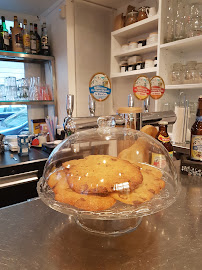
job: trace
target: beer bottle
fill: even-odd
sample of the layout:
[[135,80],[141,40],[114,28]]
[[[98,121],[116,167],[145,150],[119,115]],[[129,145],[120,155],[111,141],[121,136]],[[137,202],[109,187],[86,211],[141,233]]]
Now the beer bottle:
[[[173,158],[173,147],[170,141],[170,138],[168,134],[167,129],[168,122],[164,121],[161,121],[157,124],[159,124],[159,131],[156,136],[156,138],[159,142],[163,144],[163,145],[167,150],[168,151],[171,158]],[[152,153],[152,165],[153,165],[160,168],[164,168],[166,165],[166,157],[162,154],[156,153]]]
[[156,139],[160,142],[162,143],[169,153],[172,159],[173,157],[173,147],[170,141],[170,138],[168,134],[167,129],[168,122],[164,121],[161,121],[157,124],[159,124],[159,131],[156,136]]
[[198,100],[198,107],[196,115],[196,120],[191,129],[191,134],[190,151],[190,155],[192,160],[197,161],[202,161],[202,96],[200,96]]

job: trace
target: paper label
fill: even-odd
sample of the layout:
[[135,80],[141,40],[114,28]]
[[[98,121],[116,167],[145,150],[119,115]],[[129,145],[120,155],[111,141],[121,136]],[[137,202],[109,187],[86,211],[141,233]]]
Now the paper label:
[[142,100],[146,99],[149,95],[150,94],[150,90],[147,88],[143,86],[137,86],[133,88],[133,91],[138,99]]
[[23,39],[21,34],[19,33],[15,35],[16,46],[19,48],[22,48],[23,46]]
[[8,46],[9,46],[9,34],[6,32],[4,32],[3,35],[4,44]]
[[198,161],[202,161],[202,135],[192,135],[191,144],[191,159]]
[[36,40],[31,40],[31,50],[36,50]]
[[147,98],[150,94],[150,84],[149,79],[145,76],[139,76],[136,80],[133,86],[133,90],[134,94],[139,100],[143,100]]
[[165,137],[161,134],[159,134],[158,139],[160,141],[164,143],[166,143],[170,142],[170,137],[168,136],[169,137]]
[[97,73],[93,75],[89,83],[89,90],[92,97],[98,101],[103,101],[107,99],[111,93],[111,84],[109,79],[106,74],[102,73]]
[[165,84],[163,80],[160,76],[155,76],[151,79],[150,84],[151,82],[151,98],[156,99],[158,99],[162,97],[165,91]]
[[164,155],[155,153],[152,153],[152,159],[151,164],[159,168],[165,168],[166,166],[166,157]]
[[23,40],[24,48],[30,48],[30,35],[29,34],[25,34],[24,36],[23,34]]
[[169,153],[169,154],[172,160],[173,158],[173,151],[172,151],[170,152]]

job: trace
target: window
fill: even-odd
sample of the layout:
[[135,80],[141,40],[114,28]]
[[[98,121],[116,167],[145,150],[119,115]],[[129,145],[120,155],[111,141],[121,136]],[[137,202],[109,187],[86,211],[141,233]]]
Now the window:
[[[6,135],[17,135],[24,131],[28,131],[28,119],[27,106],[25,105],[0,105],[0,133]],[[7,77],[16,77],[16,80],[20,79],[25,77],[25,72],[24,63],[18,62],[4,61],[0,61],[0,84],[4,85],[4,79]],[[10,26],[14,26],[12,21],[6,21],[6,26],[10,33]]]
[[28,121],[27,106],[25,105],[14,105],[6,106],[2,105],[1,107],[0,105],[0,133],[6,135],[17,135],[25,131],[28,131]]

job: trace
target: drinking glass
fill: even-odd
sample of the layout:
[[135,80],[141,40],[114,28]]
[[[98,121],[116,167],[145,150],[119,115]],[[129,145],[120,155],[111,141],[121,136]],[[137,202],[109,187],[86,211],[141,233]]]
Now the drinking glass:
[[40,85],[40,77],[32,77],[30,83],[29,91],[30,93],[30,100],[41,100]]
[[198,82],[201,83],[202,83],[202,63],[198,63],[197,66],[198,74],[199,78],[198,76]]
[[28,81],[24,78],[23,77],[20,81],[19,86],[20,98],[24,100],[27,100],[29,96],[29,88]]
[[174,38],[175,40],[179,40],[185,38],[185,26],[184,9],[184,4],[182,0],[178,0],[177,2],[176,13],[174,29]]
[[183,81],[182,64],[180,63],[174,63],[173,66],[171,77],[172,84],[181,84]]
[[186,65],[185,81],[186,84],[198,83],[199,79],[199,73],[197,69],[196,70],[197,62],[198,61],[188,61]]
[[166,31],[165,42],[172,42],[174,39],[174,15],[173,4],[173,0],[169,0],[168,2],[168,6],[166,20]]
[[5,88],[4,84],[0,84],[0,100],[5,100],[6,99]]
[[7,100],[16,100],[17,96],[17,90],[16,77],[6,77],[4,81],[5,86],[6,96]]

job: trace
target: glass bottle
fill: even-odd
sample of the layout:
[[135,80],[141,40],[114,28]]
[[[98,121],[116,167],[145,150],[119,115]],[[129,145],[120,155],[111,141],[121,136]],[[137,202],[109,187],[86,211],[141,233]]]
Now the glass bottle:
[[169,153],[172,158],[173,156],[173,147],[170,141],[170,138],[168,134],[167,129],[168,122],[164,121],[161,121],[157,124],[159,124],[159,131],[156,136],[156,139],[160,142],[162,143]]
[[46,23],[43,23],[42,30],[41,45],[41,51],[42,55],[48,55],[46,56],[50,55],[49,50],[48,36],[47,33]]
[[174,39],[174,19],[173,4],[173,0],[169,0],[168,3],[168,7],[166,19],[166,33],[165,42],[172,42]]
[[[3,38],[1,34],[0,37],[0,50],[3,50]],[[2,24],[0,19],[0,34],[2,31]]]
[[174,31],[174,38],[175,40],[179,40],[185,38],[185,29],[184,12],[184,4],[182,0],[177,0],[176,14],[175,18]]
[[3,16],[1,16],[2,24],[0,35],[2,36],[1,41],[2,39],[2,50],[4,50],[8,51],[9,49],[9,36],[8,31],[6,27],[5,21],[5,17]]
[[9,51],[12,51],[12,28],[14,27],[10,27],[9,40]]
[[31,48],[31,52],[32,54],[36,54],[37,53],[36,48],[36,36],[34,32],[33,31],[33,25],[34,24],[30,23],[30,38]]
[[40,54],[41,48],[41,39],[38,33],[37,28],[37,24],[34,24],[34,31],[36,38],[36,50],[37,54]]
[[[156,138],[165,148],[169,153],[170,157],[173,158],[173,147],[170,141],[170,138],[168,134],[167,129],[168,122],[164,121],[161,121],[157,124],[159,124],[159,132],[157,133]],[[152,153],[152,159],[151,164],[159,168],[165,168],[166,164],[166,159],[165,155],[157,153]]]
[[201,161],[202,163],[202,96],[200,96],[198,100],[198,107],[196,115],[196,120],[191,129],[191,135],[190,152],[190,156],[192,160],[197,161]]
[[29,53],[31,52],[30,47],[30,34],[28,33],[27,26],[27,21],[28,20],[24,19],[24,24],[23,37],[23,41],[24,51],[25,53]]
[[20,27],[19,26],[17,16],[14,16],[14,27],[12,29],[12,45],[13,51],[19,52],[23,52],[23,40],[22,31]]

